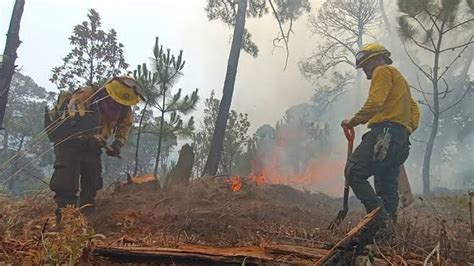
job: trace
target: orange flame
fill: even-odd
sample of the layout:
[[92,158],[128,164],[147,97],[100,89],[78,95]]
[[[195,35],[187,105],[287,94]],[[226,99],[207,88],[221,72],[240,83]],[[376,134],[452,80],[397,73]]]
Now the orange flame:
[[[341,159],[334,160],[323,156],[305,163],[306,167],[303,171],[300,169],[290,169],[287,156],[288,156],[287,149],[290,144],[306,137],[302,131],[286,128],[282,128],[276,137],[274,146],[269,149],[261,151],[252,162],[252,172],[247,178],[258,185],[271,184],[277,184],[288,185],[300,189],[322,192],[336,196],[342,194],[344,185],[344,170],[345,160]],[[231,185],[231,191],[239,191],[242,186],[242,179],[239,177],[233,177],[228,181]],[[334,151],[338,153],[342,151]]]
[[[291,186],[296,188],[303,189],[313,190],[335,195],[339,195],[342,191],[344,180],[341,176],[343,176],[344,162],[323,160],[318,161],[314,160],[309,163],[304,173],[297,175],[285,174],[283,170],[282,170],[274,159],[270,165],[261,167],[260,169],[255,169],[249,177],[249,179],[259,185],[266,184],[282,184]],[[254,161],[253,165],[256,165]]]
[[240,191],[243,185],[242,180],[239,176],[233,176],[227,181],[230,185],[230,189],[234,192]]
[[132,183],[139,184],[145,183],[149,182],[154,181],[156,180],[153,174],[154,173],[148,173],[146,174],[145,174],[138,176],[131,177],[131,179]]

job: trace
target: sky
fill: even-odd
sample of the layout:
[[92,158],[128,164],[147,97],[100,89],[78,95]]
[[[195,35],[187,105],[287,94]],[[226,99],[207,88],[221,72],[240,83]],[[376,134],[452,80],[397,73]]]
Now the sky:
[[[124,44],[125,58],[131,66],[128,70],[133,70],[137,65],[149,60],[155,36],[159,36],[161,44],[177,52],[182,48],[186,62],[184,75],[175,88],[182,88],[184,92],[189,92],[198,87],[200,91],[201,102],[195,116],[200,117],[204,99],[208,97],[211,91],[215,89],[217,97],[221,96],[231,39],[232,29],[218,21],[208,21],[204,10],[207,0],[26,0],[20,31],[21,46],[19,46],[17,64],[23,73],[29,75],[40,85],[49,90],[56,90],[55,86],[48,81],[52,67],[61,65],[61,60],[70,50],[68,39],[74,26],[85,20],[89,8],[94,8],[100,13],[104,29],[114,28],[118,33],[118,40]],[[307,16],[303,17],[293,25],[294,33],[290,40],[290,57],[287,69],[283,71],[285,56],[284,49],[273,49],[272,41],[278,31],[275,18],[269,13],[264,18],[247,20],[247,26],[260,50],[259,56],[254,58],[245,53],[241,54],[234,94],[232,108],[239,112],[248,113],[253,130],[266,123],[273,125],[283,116],[285,110],[293,105],[309,101],[313,91],[313,85],[300,74],[296,63],[302,58],[310,54],[316,43],[307,26]],[[0,31],[7,33],[14,0],[0,0]],[[6,36],[0,33],[0,47],[3,51]]]
[[[40,85],[49,90],[56,90],[55,86],[48,81],[53,67],[61,65],[62,59],[70,50],[68,39],[72,32],[74,26],[87,19],[88,8],[94,8],[100,13],[104,29],[114,28],[118,34],[118,40],[123,43],[126,61],[132,66],[128,70],[133,70],[137,64],[148,62],[152,52],[155,36],[160,37],[160,43],[176,52],[183,49],[186,62],[182,77],[174,89],[180,88],[189,93],[197,87],[200,91],[201,101],[197,111],[192,114],[200,121],[204,101],[214,89],[217,97],[221,97],[230,45],[232,29],[218,21],[208,21],[204,8],[208,0],[27,0],[21,26],[20,37],[22,43],[18,50],[17,64],[23,73],[29,75]],[[293,34],[290,41],[290,56],[287,69],[283,71],[285,56],[284,49],[274,49],[272,41],[278,32],[276,20],[270,13],[263,18],[247,20],[247,26],[260,50],[258,57],[254,58],[244,52],[241,53],[232,106],[237,112],[248,113],[251,124],[250,134],[263,124],[273,125],[283,117],[285,110],[292,106],[310,101],[315,85],[303,78],[297,66],[299,60],[309,56],[318,44],[318,38],[311,33],[308,26],[308,16],[302,16],[293,26]],[[0,53],[3,49],[14,0],[0,0]],[[351,115],[348,110],[338,110],[335,120],[339,121]],[[418,170],[409,169],[411,176],[419,176]],[[363,126],[358,133],[359,137],[366,130]],[[321,1],[312,0],[313,8]],[[407,72],[411,69],[401,69]]]

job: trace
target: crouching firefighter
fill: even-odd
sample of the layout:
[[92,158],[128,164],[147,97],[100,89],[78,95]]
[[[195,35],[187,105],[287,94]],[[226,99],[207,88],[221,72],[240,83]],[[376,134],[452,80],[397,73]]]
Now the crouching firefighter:
[[[131,107],[139,102],[138,83],[132,78],[125,75],[108,80],[102,87],[87,87],[79,89],[73,93],[61,92],[53,109],[45,114],[45,130],[49,138],[54,144],[55,161],[53,174],[50,183],[50,189],[55,192],[54,198],[57,205],[56,214],[58,224],[61,220],[61,209],[69,205],[83,207],[83,213],[89,215],[95,213],[95,193],[103,187],[101,160],[102,147],[106,150],[107,155],[120,158],[120,151],[127,139],[132,123],[132,112]],[[108,146],[107,141],[111,135],[115,135],[112,144]]]
[[[356,197],[362,202],[368,213],[380,206],[379,221],[384,223],[377,223],[382,227],[391,220],[396,221],[396,212],[399,200],[398,181],[399,169],[409,155],[409,136],[417,129],[419,121],[419,109],[417,103],[413,100],[408,83],[398,69],[391,65],[390,52],[380,44],[373,43],[365,45],[356,55],[356,68],[362,68],[367,77],[371,82],[367,100],[360,110],[351,119],[342,121],[342,126],[350,128],[367,123],[370,131],[362,136],[362,141],[349,158],[345,170],[345,176]],[[374,176],[375,192],[368,180],[369,176]]]

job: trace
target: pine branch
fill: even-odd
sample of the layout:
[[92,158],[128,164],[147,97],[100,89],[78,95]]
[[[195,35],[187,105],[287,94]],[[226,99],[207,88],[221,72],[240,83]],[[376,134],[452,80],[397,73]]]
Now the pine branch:
[[[474,36],[473,34],[468,42],[464,44],[464,47],[460,52],[451,62],[445,69],[441,74],[438,79],[438,80],[442,78],[452,66],[461,56],[461,55],[467,48],[470,44],[474,43],[473,40]],[[463,46],[460,46],[457,48],[461,47]]]
[[439,94],[443,94],[443,96],[439,99],[444,99],[446,98],[448,93],[453,92],[449,90],[449,85],[446,80],[447,79],[442,78],[442,79],[444,83],[446,88],[444,92]]
[[[285,63],[283,70],[285,71],[287,67],[288,63],[289,55],[289,44],[288,46],[289,39],[289,35],[285,36],[285,33],[282,26],[282,23],[274,6],[272,0],[268,0],[278,24],[280,32],[281,35],[285,45],[286,54]],[[293,24],[290,24],[290,30],[292,25]]]
[[[412,18],[420,25],[420,26],[423,30],[424,31],[428,34],[430,31],[431,30],[427,30],[423,23],[415,16],[415,17]],[[433,47],[436,47],[434,40],[431,34],[429,34],[429,37]],[[434,51],[430,51],[433,53],[434,53]]]
[[463,22],[457,24],[449,28],[443,32],[441,33],[444,34],[452,30],[456,29],[456,28],[466,24],[474,21],[474,17],[473,19],[469,19]]
[[447,52],[445,51],[452,50],[466,46],[467,46],[474,43],[473,39],[474,37],[474,36],[471,36],[470,40],[467,42],[463,44],[447,48],[440,50],[440,53]]
[[435,26],[438,32],[441,33],[442,31],[436,22],[439,18],[442,12],[440,11],[438,15],[437,15],[435,19],[433,19],[434,14],[431,14],[429,10],[425,6],[425,11],[428,15],[428,16],[432,22],[433,24],[433,26]]
[[[418,75],[416,76],[418,85],[421,88],[418,90],[416,90],[421,92],[424,99],[426,103],[425,105],[427,105],[432,114],[435,114],[435,111],[431,105],[430,105],[426,95],[425,91],[424,91],[420,81]],[[437,95],[436,97],[438,97]]]
[[403,44],[404,48],[405,51],[410,60],[429,80],[432,80],[433,79],[431,75],[429,74],[424,70],[423,70],[419,64],[415,62],[413,58],[409,53],[407,49],[405,44]]
[[471,85],[467,87],[467,88],[461,97],[454,103],[450,106],[446,108],[439,112],[439,114],[441,114],[451,109],[461,102],[466,96],[472,88],[471,88],[472,86]]
[[410,40],[412,40],[414,44],[421,48],[426,50],[432,53],[436,53],[435,52],[432,48],[431,50],[430,48],[423,45],[417,41],[414,37],[410,36],[409,35]]

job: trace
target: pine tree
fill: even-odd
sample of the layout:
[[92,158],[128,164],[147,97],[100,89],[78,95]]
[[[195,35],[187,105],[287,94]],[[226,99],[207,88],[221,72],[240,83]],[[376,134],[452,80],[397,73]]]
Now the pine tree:
[[[470,90],[468,86],[458,99],[447,100],[450,93],[457,88],[450,87],[446,77],[469,46],[474,44],[474,35],[472,30],[474,22],[474,1],[466,0],[466,5],[460,0],[419,0],[415,1],[407,0],[399,0],[398,5],[402,15],[398,18],[399,28],[399,34],[405,43],[413,44],[418,51],[429,54],[430,61],[426,62],[421,62],[413,57],[405,46],[406,53],[421,75],[431,84],[431,91],[426,91],[422,86],[421,81],[415,89],[423,95],[424,99],[421,103],[427,106],[432,115],[431,131],[427,143],[424,158],[422,173],[424,193],[430,193],[430,167],[433,150],[439,127],[440,116],[461,102]],[[445,65],[441,62],[450,62]]]
[[[225,131],[231,105],[241,48],[254,57],[258,56],[258,47],[251,39],[251,35],[245,28],[246,17],[258,18],[268,13],[267,3],[269,5],[278,24],[279,32],[273,41],[275,48],[282,42],[286,50],[285,69],[287,65],[289,54],[288,46],[290,33],[292,33],[292,29],[293,21],[304,13],[310,10],[309,0],[247,0],[233,1],[209,0],[206,9],[209,20],[219,20],[234,28],[223,89],[223,94],[220,104],[217,119],[209,152],[203,172],[203,175],[215,175],[217,171],[224,146]],[[283,30],[283,24],[288,21],[290,25],[287,30]]]
[[123,50],[123,44],[117,41],[117,33],[113,28],[106,32],[102,29],[101,19],[99,13],[93,9],[89,9],[88,20],[75,26],[72,34],[69,38],[72,49],[63,59],[63,65],[52,68],[52,74],[50,81],[56,84],[59,89],[65,89],[72,91],[81,86],[92,85],[102,82],[114,76],[120,75],[129,65],[125,62]]
[[[194,110],[199,99],[198,92],[198,88],[189,95],[182,96],[182,89],[178,89],[178,91],[173,94],[173,88],[177,81],[182,75],[182,70],[185,64],[182,49],[177,56],[171,53],[170,49],[164,50],[162,45],[159,45],[159,39],[156,38],[153,50],[153,56],[152,60],[153,66],[152,71],[157,77],[157,82],[156,87],[159,97],[153,101],[154,107],[158,109],[160,115],[158,123],[159,127],[152,131],[147,131],[158,136],[158,146],[154,169],[154,174],[156,178],[160,159],[162,144],[163,140],[171,136],[171,134],[186,136],[191,136],[190,132],[194,129],[194,120],[192,116],[185,124],[180,115],[186,115]],[[165,115],[169,115],[169,120],[165,121]]]

